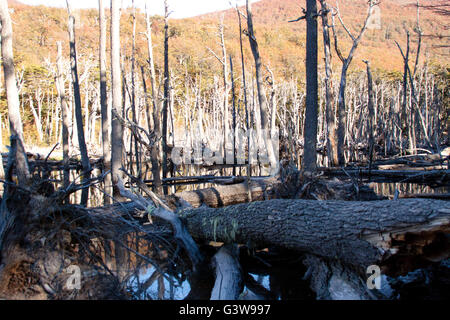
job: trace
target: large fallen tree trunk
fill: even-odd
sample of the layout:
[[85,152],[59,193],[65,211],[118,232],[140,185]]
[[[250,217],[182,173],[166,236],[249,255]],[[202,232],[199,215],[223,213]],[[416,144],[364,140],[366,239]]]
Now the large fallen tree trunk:
[[382,201],[360,202],[292,200],[275,200],[242,204],[216,209],[202,207],[197,209],[187,209],[182,212],[182,216],[189,232],[195,239],[217,241],[221,242],[250,244],[254,247],[281,247],[315,255],[324,258],[337,260],[365,271],[369,265],[382,265],[384,273],[394,275],[409,271],[427,261],[440,261],[450,256],[450,246],[448,234],[450,230],[450,203],[445,201],[422,199],[404,199],[395,201]]
[[[450,230],[450,202],[427,199],[409,199],[359,202],[347,201],[276,200],[246,203],[220,208],[210,208],[203,206],[199,208],[188,208],[181,211],[182,219],[193,238],[199,240],[247,244],[258,248],[281,247],[315,255],[324,258],[335,259],[359,268],[366,268],[371,265],[382,265],[386,274],[398,274],[407,272],[428,261],[438,261],[447,258],[450,252],[448,234]],[[108,214],[112,212],[125,214],[134,213],[139,208],[132,202],[102,208],[90,209],[97,214]]]

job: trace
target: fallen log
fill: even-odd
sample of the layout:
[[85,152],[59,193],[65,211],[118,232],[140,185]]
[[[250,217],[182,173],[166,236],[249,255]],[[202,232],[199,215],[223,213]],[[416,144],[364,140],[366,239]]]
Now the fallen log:
[[413,198],[426,199],[447,200],[450,200],[450,193],[444,193],[440,194],[438,193],[434,194],[430,193],[414,194],[406,193],[405,194],[401,194],[400,193],[399,198],[404,199],[409,199]]
[[[169,206],[173,208],[186,201],[192,207],[197,208],[203,205],[215,208],[253,201],[272,199],[276,197],[277,187],[280,182],[275,178],[255,178],[251,180],[249,188],[247,183],[243,183],[232,185],[217,185],[210,188],[191,191],[186,191],[174,194],[165,198]],[[250,188],[251,198],[250,200],[248,196]]]
[[216,280],[211,295],[211,300],[237,300],[242,290],[242,280],[241,269],[237,257],[238,248],[234,245],[228,245],[222,247],[214,256],[212,261],[215,269],[215,274]]
[[320,168],[319,171],[323,173],[325,177],[346,177],[350,176],[355,179],[366,180],[370,179],[371,182],[399,182],[410,183],[427,184],[433,186],[447,186],[450,182],[450,170],[382,170],[351,169],[333,168]]
[[254,247],[281,247],[311,254],[324,258],[337,260],[357,268],[362,272],[370,265],[380,265],[386,274],[401,274],[430,261],[437,261],[450,257],[450,246],[448,234],[450,230],[450,203],[445,201],[422,199],[403,199],[395,201],[381,201],[359,202],[291,200],[275,200],[242,204],[216,209],[202,207],[195,209],[186,209],[182,211],[182,218],[190,234],[196,239],[232,243],[250,244]]

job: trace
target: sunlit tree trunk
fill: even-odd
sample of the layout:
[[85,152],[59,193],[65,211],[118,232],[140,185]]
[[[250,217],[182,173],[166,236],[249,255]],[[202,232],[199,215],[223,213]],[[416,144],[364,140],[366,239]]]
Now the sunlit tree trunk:
[[[111,144],[109,124],[110,120],[110,111],[108,107],[107,94],[107,83],[106,60],[106,27],[104,7],[103,0],[99,0],[99,18],[100,40],[99,52],[100,72],[100,98],[101,114],[102,146],[105,172],[111,170]],[[105,178],[105,190],[104,203],[107,204],[111,202],[110,198],[111,192],[111,176],[109,173]]]
[[321,7],[322,25],[324,49],[325,71],[325,102],[326,106],[325,107],[327,130],[327,149],[328,163],[332,166],[338,166],[338,160],[336,150],[337,143],[336,136],[336,126],[333,105],[334,98],[332,84],[331,45],[328,14],[330,13],[330,9],[326,1],[321,0]]
[[274,151],[272,142],[270,138],[269,129],[269,116],[267,99],[263,85],[262,64],[257,41],[255,37],[253,23],[253,16],[249,0],[247,0],[246,3],[247,12],[248,34],[250,44],[253,56],[255,61],[256,81],[257,88],[258,94],[258,98],[260,107],[259,109],[261,117],[261,129],[263,130],[263,134],[265,146],[267,150],[268,157],[271,168],[271,174],[276,174],[279,169],[279,165]]
[[114,197],[120,197],[120,193],[117,187],[118,182],[122,179],[122,174],[120,170],[122,166],[123,152],[123,126],[118,117],[116,116],[122,116],[122,83],[120,59],[120,0],[111,0],[111,58],[112,80],[112,128],[111,139],[112,143],[111,158],[113,190]]
[[20,106],[15,74],[13,50],[13,33],[11,19],[9,13],[7,0],[0,0],[1,43],[2,63],[3,66],[5,85],[8,108],[8,112],[11,136],[16,136],[17,148],[15,158],[15,164],[18,180],[20,184],[27,184],[30,177],[30,173],[27,158],[25,152],[23,140],[23,126],[19,110]]
[[[148,45],[148,49],[150,73],[150,77],[152,93],[153,111],[153,129],[155,136],[155,140],[152,146],[151,154],[152,168],[152,172],[154,184],[154,191],[159,194],[161,193],[160,159],[160,148],[161,132],[160,103],[158,93],[156,87],[156,75],[155,71],[153,54],[152,35],[152,28],[150,18],[146,7],[146,24]],[[149,127],[150,128],[151,124],[150,113],[148,109],[147,111]]]
[[62,128],[62,134],[63,156],[63,176],[63,185],[66,189],[70,182],[70,172],[68,168],[69,160],[70,147],[69,140],[69,128],[70,124],[69,115],[68,104],[65,93],[65,86],[63,78],[62,48],[61,41],[57,43],[58,48],[57,65],[57,69],[56,84],[61,106]]

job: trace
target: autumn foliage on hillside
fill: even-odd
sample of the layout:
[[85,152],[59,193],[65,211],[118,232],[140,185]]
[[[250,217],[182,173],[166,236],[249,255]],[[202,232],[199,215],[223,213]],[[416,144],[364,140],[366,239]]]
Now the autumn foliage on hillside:
[[[24,101],[40,99],[36,96],[37,89],[50,92],[54,86],[54,73],[51,69],[56,60],[57,42],[62,41],[63,53],[67,60],[69,49],[67,27],[67,13],[65,9],[40,6],[28,6],[10,0],[11,14],[14,24],[14,44],[16,69],[18,73],[20,93]],[[220,52],[218,26],[222,18],[225,26],[225,42],[228,54],[234,59],[239,59],[239,31],[237,15],[234,9],[187,19],[170,19],[170,69],[175,81],[188,75],[193,79],[197,77],[207,85],[212,85],[215,76],[221,73],[221,64],[210,52]],[[263,0],[254,4],[255,29],[261,53],[263,64],[273,71],[277,79],[296,81],[301,88],[304,82],[306,29],[304,21],[289,23],[303,14],[304,0]],[[417,17],[414,1],[383,0],[380,5],[382,28],[367,31],[357,51],[351,71],[364,70],[363,59],[371,61],[372,66],[378,73],[399,79],[403,66],[402,58],[396,46],[395,40],[405,47],[407,30],[412,34],[411,56],[415,54],[417,37],[414,32]],[[77,45],[80,73],[92,80],[98,80],[98,63],[97,59],[99,30],[98,12],[94,9],[75,10]],[[425,37],[422,52],[422,60],[432,65],[448,66],[449,49],[445,47],[446,16],[440,16],[432,10],[422,10],[420,17],[424,34],[434,36]],[[339,5],[345,23],[355,32],[359,31],[367,13],[367,0],[340,0]],[[132,9],[122,9],[121,18],[121,33],[122,53],[125,71],[130,69],[132,33]],[[164,22],[162,17],[152,16],[156,73],[161,75],[163,68],[163,44]],[[136,50],[138,66],[147,67],[147,50],[144,13],[138,9],[136,32]],[[337,20],[337,33],[342,51],[347,51],[351,46],[351,40]],[[247,39],[244,39],[244,53],[248,71],[252,71],[252,57]],[[32,113],[24,111],[24,122],[31,125],[33,121]],[[319,59],[323,59],[322,37],[319,29]],[[341,64],[333,51],[333,69],[338,70]],[[5,115],[6,101],[1,99],[1,113]],[[421,1],[425,5],[442,1]],[[323,62],[319,66],[319,73],[323,74]],[[46,101],[42,101],[45,115]],[[106,44],[109,49],[109,36]],[[334,0],[330,4],[337,5]],[[107,16],[109,25],[109,10]]]

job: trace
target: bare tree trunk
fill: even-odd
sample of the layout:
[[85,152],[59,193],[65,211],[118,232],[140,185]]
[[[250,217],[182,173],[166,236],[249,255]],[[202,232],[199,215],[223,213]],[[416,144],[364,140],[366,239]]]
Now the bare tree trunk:
[[[83,181],[89,180],[91,168],[86,145],[83,127],[81,99],[77,66],[77,57],[75,39],[75,18],[71,11],[69,0],[67,0],[67,5],[69,17],[69,28],[68,26],[69,34],[72,78],[75,103],[75,112],[77,128],[79,147],[81,155],[81,159],[83,170]],[[82,191],[81,200],[81,204],[86,206],[88,201],[89,192],[89,188],[84,188]]]
[[[163,179],[168,178],[168,156],[169,150],[167,142],[168,128],[168,116],[170,83],[169,64],[169,28],[168,24],[169,12],[168,4],[167,0],[164,1],[165,11],[165,16],[164,49],[164,98],[162,114],[163,117],[162,122],[162,142],[163,160],[162,158]],[[166,185],[164,188],[164,194],[168,194],[168,189]]]
[[221,41],[222,53],[223,78],[224,86],[224,91],[223,100],[224,98],[223,107],[223,117],[224,115],[223,122],[224,130],[223,134],[224,134],[223,156],[226,164],[227,153],[227,149],[229,134],[229,125],[228,102],[228,95],[229,89],[228,76],[227,55],[224,37],[224,30],[223,15],[222,17],[221,23],[219,27],[219,33]]
[[[246,124],[247,140],[248,153],[247,162],[247,185],[250,185],[251,168],[250,157],[250,134],[249,136],[250,128],[250,120],[248,104],[247,89],[246,77],[244,57],[243,47],[242,30],[242,26],[241,13],[236,5],[237,16],[238,14],[239,28],[239,33],[241,61],[242,71],[244,103],[245,111]],[[252,200],[252,195],[250,189],[248,189],[248,197],[251,202]]]
[[374,154],[374,120],[375,116],[374,105],[373,80],[369,61],[364,61],[367,66],[368,88],[368,109],[369,113],[368,118],[368,126],[369,136],[368,140],[369,144],[369,152],[368,156],[369,166],[369,172],[372,167],[373,158]]
[[[155,140],[152,145],[151,156],[152,173],[154,182],[154,191],[158,194],[162,193],[161,183],[160,168],[160,150],[161,130],[160,109],[160,105],[158,93],[156,87],[156,76],[155,71],[153,54],[152,37],[152,31],[150,17],[148,13],[146,7],[146,25],[147,29],[148,51],[149,57],[150,77],[152,93],[153,109],[153,129],[155,136]],[[148,115],[149,126],[151,121]],[[150,114],[149,110],[147,110],[147,114]]]
[[6,94],[8,107],[8,113],[10,125],[10,130],[11,136],[16,137],[17,143],[17,147],[15,157],[15,165],[19,184],[27,184],[30,177],[30,173],[24,147],[23,136],[23,127],[19,109],[20,105],[17,87],[16,84],[16,78],[14,65],[13,46],[13,33],[11,19],[9,13],[7,0],[0,0],[1,43],[1,49],[5,83]]
[[[100,74],[100,99],[101,111],[102,145],[104,164],[105,171],[111,171],[111,138],[109,130],[110,126],[109,125],[111,115],[108,107],[107,94],[107,83],[106,60],[106,27],[105,14],[103,0],[99,0],[99,18],[100,40],[99,52]],[[112,194],[111,189],[111,176],[109,173],[105,178],[105,188],[104,203],[108,205],[111,201],[110,195]]]
[[246,1],[247,12],[248,34],[250,44],[255,62],[256,77],[256,81],[258,94],[258,98],[260,106],[261,124],[261,128],[263,131],[264,142],[267,149],[268,156],[272,175],[276,174],[279,170],[279,164],[276,157],[271,139],[269,139],[269,118],[267,98],[265,92],[263,84],[262,65],[260,56],[259,51],[258,44],[255,37],[253,25],[251,5],[249,0]]
[[317,40],[318,36],[317,25],[317,4],[316,0],[307,0],[307,7],[306,17],[307,27],[306,65],[306,109],[305,118],[304,141],[304,156],[302,168],[306,171],[315,171],[317,164],[317,154],[316,147],[317,141],[318,115],[317,111],[318,107],[318,76],[317,72],[318,58],[318,47]]
[[321,0],[322,14],[322,24],[324,48],[325,70],[325,89],[326,93],[325,98],[326,109],[325,111],[326,115],[327,141],[327,153],[329,165],[333,167],[338,165],[338,160],[336,150],[337,143],[336,138],[336,126],[333,105],[334,98],[332,84],[331,49],[331,45],[328,14],[330,13],[330,9],[326,1]]
[[58,48],[57,67],[57,72],[56,81],[57,89],[60,101],[61,108],[62,126],[62,134],[63,156],[63,176],[63,184],[64,188],[68,187],[70,183],[70,170],[68,169],[70,149],[69,134],[68,129],[70,125],[68,105],[65,93],[65,86],[63,78],[62,51],[61,41],[57,43]]
[[[135,5],[134,0],[132,0],[132,8],[133,6],[132,13],[133,26],[132,37],[132,46],[131,69],[131,106],[133,121],[134,123],[138,124],[136,108],[136,85],[135,78],[136,56],[136,9]],[[141,179],[142,172],[140,162],[140,155],[138,142],[136,138],[131,134],[131,142],[135,141],[134,142],[134,154],[136,163],[136,167],[137,177]],[[131,160],[133,158],[133,154],[132,150],[133,144],[130,147]],[[132,161],[131,165],[134,163]]]
[[122,166],[123,152],[123,126],[117,116],[121,117],[123,108],[122,103],[122,83],[120,59],[120,0],[111,0],[111,58],[112,80],[112,125],[111,140],[112,144],[111,157],[111,165],[113,189],[113,193],[114,197],[120,197],[120,192],[117,186],[118,182],[122,179],[122,174],[120,170]]
[[[43,137],[42,122],[40,115],[40,111],[39,109],[39,113],[34,106],[34,102],[33,97],[31,94],[29,97],[29,103],[31,111],[32,112],[35,123],[36,128],[38,133],[39,142],[41,142],[43,141]],[[37,93],[35,93],[36,95],[37,97]],[[38,96],[37,99],[39,99]],[[40,103],[39,100],[38,103]]]
[[[232,126],[233,132],[233,164],[236,164],[236,157],[237,153],[236,146],[237,134],[237,130],[236,126],[237,126],[236,120],[237,122],[236,115],[236,104],[235,89],[233,69],[233,63],[231,54],[229,58],[230,64],[231,85],[232,89],[232,100],[233,110],[232,114],[233,120],[233,128]],[[236,176],[236,168],[237,167],[233,166],[233,176]]]

